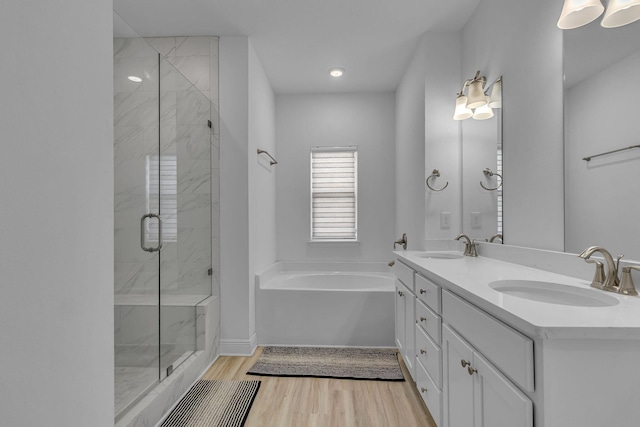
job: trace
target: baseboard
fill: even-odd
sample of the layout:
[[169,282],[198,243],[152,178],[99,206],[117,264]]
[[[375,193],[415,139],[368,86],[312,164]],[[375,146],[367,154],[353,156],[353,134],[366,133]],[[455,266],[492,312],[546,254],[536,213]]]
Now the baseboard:
[[220,339],[220,355],[227,356],[251,356],[255,351],[257,347],[257,336],[255,331],[248,340],[228,339]]

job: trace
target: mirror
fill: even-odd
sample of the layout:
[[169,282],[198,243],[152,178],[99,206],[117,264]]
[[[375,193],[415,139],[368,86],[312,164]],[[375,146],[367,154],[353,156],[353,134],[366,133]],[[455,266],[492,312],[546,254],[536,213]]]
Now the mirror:
[[640,87],[637,79],[640,69],[640,21],[615,29],[602,28],[597,20],[590,24],[564,33],[564,59],[565,81],[564,87],[565,153],[565,251],[577,253],[592,245],[604,246],[614,254],[625,254],[625,259],[640,260],[640,189],[640,130],[637,104],[640,99]]
[[[475,239],[481,240],[488,239],[497,234],[502,234],[502,108],[493,108],[493,117],[483,120],[466,119],[462,123],[462,162],[464,166],[462,174],[462,209],[463,233]],[[485,89],[485,93],[491,93],[492,88],[498,78],[493,78]]]

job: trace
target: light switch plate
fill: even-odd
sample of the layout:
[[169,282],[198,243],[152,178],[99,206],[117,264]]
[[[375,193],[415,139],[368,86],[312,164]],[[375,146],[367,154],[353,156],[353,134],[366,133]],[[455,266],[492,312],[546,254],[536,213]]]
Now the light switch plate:
[[481,212],[471,212],[471,228],[474,229],[478,229],[482,228]]
[[449,212],[441,212],[440,221],[440,228],[443,229],[450,229],[451,227],[451,213]]

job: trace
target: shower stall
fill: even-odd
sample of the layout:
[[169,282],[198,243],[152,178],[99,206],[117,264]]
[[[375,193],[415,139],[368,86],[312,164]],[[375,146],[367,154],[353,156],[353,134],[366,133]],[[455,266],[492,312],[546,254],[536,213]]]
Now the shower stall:
[[[208,303],[218,295],[219,261],[219,213],[218,112],[211,98],[217,95],[217,38],[187,38],[169,37],[150,39],[138,38],[115,14],[114,25],[121,25],[114,33],[114,166],[115,305],[114,310],[115,358],[115,422],[185,363],[205,351],[205,338],[211,336],[204,319]],[[181,65],[188,74],[201,75],[208,73],[210,80],[204,92],[178,70]],[[208,51],[208,67],[205,71],[197,68]]]

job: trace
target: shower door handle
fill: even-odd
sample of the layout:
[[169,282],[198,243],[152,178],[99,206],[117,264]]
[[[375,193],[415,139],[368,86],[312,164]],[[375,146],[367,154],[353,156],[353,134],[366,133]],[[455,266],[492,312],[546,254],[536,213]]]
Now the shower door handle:
[[[159,214],[149,213],[141,216],[140,227],[140,239],[141,247],[144,251],[151,252],[156,252],[161,250],[163,241],[162,238],[162,220]],[[158,246],[154,248],[154,247],[146,247],[145,228],[145,221],[149,218],[158,218]]]

